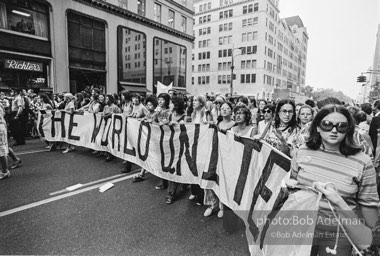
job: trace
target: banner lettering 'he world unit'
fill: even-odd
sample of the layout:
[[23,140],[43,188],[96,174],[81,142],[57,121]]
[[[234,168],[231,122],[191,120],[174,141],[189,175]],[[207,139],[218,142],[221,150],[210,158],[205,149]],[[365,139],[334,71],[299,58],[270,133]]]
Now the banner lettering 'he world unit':
[[[297,231],[299,220],[280,226],[276,222],[276,217],[280,216],[288,220],[299,210],[311,210],[316,213],[319,197],[312,192],[297,192],[289,197],[281,187],[281,181],[287,176],[290,169],[290,159],[264,142],[236,136],[230,132],[225,133],[219,132],[214,125],[185,124],[172,126],[165,125],[161,126],[143,122],[121,115],[114,115],[106,120],[100,114],[86,113],[76,113],[70,114],[58,111],[40,112],[38,120],[40,135],[49,141],[64,141],[74,145],[81,146],[101,151],[106,151],[120,158],[135,163],[155,175],[159,177],[181,183],[198,184],[203,188],[213,189],[223,203],[232,209],[244,220],[251,255],[309,255],[312,236],[302,235],[302,239],[298,240],[297,233],[313,233],[316,215],[308,214],[303,218],[311,221],[306,226],[302,225],[303,230]],[[287,237],[289,232],[294,229],[296,237]]]

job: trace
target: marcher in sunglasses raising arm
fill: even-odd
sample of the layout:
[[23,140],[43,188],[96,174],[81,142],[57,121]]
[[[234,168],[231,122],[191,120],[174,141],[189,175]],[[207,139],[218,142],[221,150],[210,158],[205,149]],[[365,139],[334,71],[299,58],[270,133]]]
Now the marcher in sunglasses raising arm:
[[261,135],[265,130],[265,129],[273,120],[275,112],[275,106],[271,104],[266,104],[263,110],[264,116],[264,120],[263,120],[258,123],[258,127],[256,131],[257,132],[257,136],[254,137],[260,137]]
[[[375,171],[371,159],[361,151],[361,147],[356,145],[353,137],[355,126],[352,116],[344,106],[338,105],[327,105],[318,112],[311,124],[309,140],[295,152],[291,167],[291,176],[295,184],[306,186],[312,186],[315,181],[326,186],[319,185],[315,188],[325,195],[319,204],[318,221],[315,228],[313,245],[311,255],[326,255],[327,248],[334,248],[338,255],[351,255],[352,248],[346,236],[338,228],[337,222],[331,210],[333,206],[338,213],[345,229],[355,245],[361,249],[368,247],[371,240],[369,228],[374,226],[378,217],[378,212],[377,208],[379,201],[376,189],[376,182]],[[360,211],[364,218],[366,227],[360,221],[356,222],[357,226],[352,226],[355,222],[348,222],[346,216],[352,216],[351,209],[356,214]],[[331,184],[339,201],[343,200],[348,207],[340,208],[341,203],[337,204],[329,195],[330,191],[326,191],[327,184]],[[288,185],[292,182],[287,181]]]

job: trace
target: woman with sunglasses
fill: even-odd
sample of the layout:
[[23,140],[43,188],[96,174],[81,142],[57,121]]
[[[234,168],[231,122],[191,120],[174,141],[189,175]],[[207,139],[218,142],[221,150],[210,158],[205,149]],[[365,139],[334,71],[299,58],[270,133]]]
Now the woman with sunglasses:
[[295,148],[296,136],[299,130],[296,120],[295,109],[295,104],[293,100],[287,99],[282,99],[277,105],[276,109],[274,122],[267,126],[264,132],[262,133],[261,138],[271,145],[285,154],[290,155],[290,151]]
[[220,122],[223,119],[221,113],[221,106],[225,101],[225,100],[222,96],[218,95],[215,99],[214,103],[211,110],[211,114],[212,120],[216,123]]
[[[374,226],[377,220],[379,199],[376,189],[375,171],[371,159],[361,152],[361,147],[356,144],[353,137],[355,126],[352,116],[344,106],[338,105],[327,105],[318,112],[311,124],[309,141],[295,152],[291,167],[291,180],[287,181],[288,186],[300,185],[313,187],[324,195],[319,204],[318,221],[316,225],[311,255],[328,255],[326,251],[334,247],[335,255],[351,255],[352,249],[350,243],[339,227],[332,211],[333,207],[340,217],[344,227],[354,244],[361,250],[367,248],[371,242],[372,236],[370,229]],[[364,219],[365,224],[355,216],[360,211]],[[360,223],[353,225],[348,223]]]
[[257,135],[260,136],[264,131],[267,125],[271,125],[270,124],[273,120],[274,115],[275,111],[275,106],[271,104],[266,104],[263,110],[264,116],[264,120],[260,121],[258,124]]
[[[220,218],[222,218],[224,214],[224,207],[222,203],[221,203],[216,195],[213,190],[209,189],[205,189],[205,197],[204,204],[209,206],[204,213],[204,216],[207,217],[211,215],[219,209],[217,216]],[[217,122],[217,126],[219,131],[226,132],[226,131],[231,129],[235,124],[236,123],[232,120],[232,116],[233,106],[231,102],[225,101],[225,102],[221,104],[220,109],[223,120]]]

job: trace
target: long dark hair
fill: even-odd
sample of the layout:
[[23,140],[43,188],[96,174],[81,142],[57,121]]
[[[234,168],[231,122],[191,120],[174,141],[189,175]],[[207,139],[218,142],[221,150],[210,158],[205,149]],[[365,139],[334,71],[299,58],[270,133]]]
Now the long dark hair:
[[235,107],[234,110],[233,109],[235,116],[238,111],[243,111],[245,115],[245,122],[247,126],[248,126],[251,120],[251,112],[247,106],[243,105],[239,105]]
[[157,99],[161,98],[164,99],[165,103],[165,107],[168,108],[169,108],[170,100],[170,95],[166,93],[160,93],[157,97]]
[[295,104],[293,100],[289,99],[283,99],[277,104],[275,114],[275,128],[277,128],[279,127],[281,122],[279,116],[280,111],[283,105],[288,104],[292,105],[293,110],[293,114],[291,119],[287,126],[292,129],[293,129],[297,127],[296,115],[295,110]]
[[348,131],[346,133],[344,140],[340,144],[339,149],[342,154],[346,156],[353,155],[357,154],[357,153],[361,152],[362,148],[354,142],[354,136],[355,124],[351,114],[347,109],[347,108],[342,105],[333,104],[329,104],[322,108],[316,115],[313,120],[311,124],[310,131],[310,135],[308,141],[306,142],[306,146],[311,149],[316,150],[320,148],[322,144],[322,139],[317,129],[324,117],[330,114],[335,112],[344,115],[347,119],[349,127]]
[[191,96],[187,99],[186,104],[188,100],[189,102],[190,100],[190,107],[189,105],[186,109],[186,114],[187,116],[191,116],[193,111],[193,96]]
[[43,93],[42,92],[39,96],[43,103],[52,105],[50,98],[45,94]]
[[124,96],[124,100],[123,100],[122,104],[125,104],[126,101],[129,101],[127,102],[131,101],[132,97],[132,93],[131,92],[127,90],[124,90],[119,94]]
[[181,115],[185,113],[185,104],[184,100],[180,97],[176,96],[173,96],[171,99],[171,101],[174,106],[173,111],[174,111],[178,114]]

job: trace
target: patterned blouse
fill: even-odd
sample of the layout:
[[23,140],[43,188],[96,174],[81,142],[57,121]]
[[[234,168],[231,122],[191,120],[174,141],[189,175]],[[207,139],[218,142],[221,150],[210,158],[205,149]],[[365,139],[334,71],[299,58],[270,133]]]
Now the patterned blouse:
[[[286,129],[282,131],[282,135],[286,141],[291,150],[297,148],[297,136],[299,129],[298,127],[287,127]],[[282,145],[282,144],[281,140],[277,137],[275,133],[275,129],[274,120],[269,127],[263,138],[265,141],[277,149],[281,151]]]

